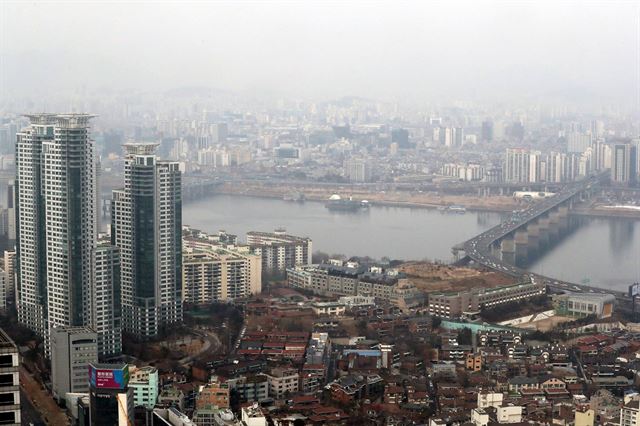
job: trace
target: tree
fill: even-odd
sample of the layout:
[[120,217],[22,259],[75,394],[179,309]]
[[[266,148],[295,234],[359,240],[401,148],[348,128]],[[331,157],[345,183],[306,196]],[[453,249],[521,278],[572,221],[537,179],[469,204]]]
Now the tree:
[[323,252],[319,251],[317,251],[312,254],[312,263],[314,264],[318,264],[325,263],[329,260],[329,256],[328,253]]
[[465,327],[465,328],[462,329],[458,331],[457,341],[459,345],[471,345],[472,343],[472,333],[471,329]]
[[442,322],[442,319],[439,317],[436,316],[432,317],[432,329],[436,329],[439,328]]
[[359,335],[366,335],[367,331],[367,321],[363,319],[360,319],[356,324],[356,328]]

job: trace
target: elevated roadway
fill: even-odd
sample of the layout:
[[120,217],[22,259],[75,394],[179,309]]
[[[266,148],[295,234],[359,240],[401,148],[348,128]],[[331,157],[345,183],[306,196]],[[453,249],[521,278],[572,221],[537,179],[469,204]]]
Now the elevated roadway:
[[543,281],[552,289],[615,294],[619,298],[626,299],[626,294],[622,292],[614,292],[594,287],[586,286],[559,280],[530,272],[504,260],[501,256],[496,256],[491,248],[501,243],[504,239],[511,238],[520,230],[526,230],[527,225],[538,220],[547,218],[549,213],[563,206],[570,206],[574,199],[600,183],[609,176],[609,171],[604,171],[586,178],[582,180],[565,185],[561,190],[552,196],[534,204],[523,210],[516,212],[507,220],[453,248],[454,254],[462,250],[465,254],[458,262],[470,260],[486,267],[518,278],[527,275],[534,279]]

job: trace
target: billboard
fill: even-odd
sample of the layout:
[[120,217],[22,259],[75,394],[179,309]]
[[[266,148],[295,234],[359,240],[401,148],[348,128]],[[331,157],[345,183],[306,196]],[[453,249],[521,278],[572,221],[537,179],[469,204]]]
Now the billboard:
[[629,286],[629,296],[632,297],[636,296],[640,294],[640,285],[639,283],[635,283]]
[[117,389],[121,390],[127,387],[129,379],[129,372],[128,365],[109,367],[105,365],[97,366],[89,365],[89,371],[90,387],[98,389]]

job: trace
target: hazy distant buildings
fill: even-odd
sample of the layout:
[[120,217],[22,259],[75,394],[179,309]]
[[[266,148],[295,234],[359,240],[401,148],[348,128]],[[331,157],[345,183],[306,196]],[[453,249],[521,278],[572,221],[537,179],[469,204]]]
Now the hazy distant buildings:
[[612,154],[611,177],[612,182],[618,184],[634,184],[637,179],[637,147],[630,143],[617,143],[612,146]]
[[447,163],[442,166],[441,171],[442,175],[447,176],[454,177],[464,181],[477,181],[482,180],[485,176],[485,169],[482,165],[476,164],[465,164]]
[[351,182],[362,183],[371,181],[371,170],[369,165],[367,161],[363,159],[356,159],[352,158],[344,161],[344,176]]
[[530,182],[530,157],[529,150],[521,148],[506,148],[506,154],[504,172],[504,181],[511,183],[526,183]]
[[515,141],[522,141],[524,138],[524,126],[522,122],[520,121],[515,121],[509,126],[508,131],[508,136]]
[[91,311],[90,287],[91,279],[91,255],[97,237],[96,188],[96,164],[93,145],[88,133],[90,114],[34,114],[28,116],[32,123],[18,134],[16,146],[17,163],[15,187],[18,213],[16,222],[18,243],[17,248],[19,261],[18,274],[18,320],[47,339],[49,328],[64,326],[78,326],[87,324]]
[[573,153],[569,154],[557,152],[544,153],[537,151],[519,148],[507,148],[504,165],[504,181],[512,183],[539,183],[543,182],[558,183],[573,181],[581,176],[585,176],[594,170],[592,150],[588,148],[584,153]]
[[409,133],[407,129],[399,128],[395,129],[392,129],[391,136],[391,143],[397,143],[400,149],[405,149],[410,148]]
[[567,148],[567,153],[581,153],[587,150],[591,145],[592,139],[591,134],[587,133],[574,132],[570,132],[566,134]]
[[486,142],[490,142],[493,140],[494,136],[493,126],[493,122],[487,120],[482,122],[481,131],[481,141]]
[[465,142],[465,136],[464,129],[461,127],[455,127],[453,128],[452,129],[452,145],[457,147],[461,147]]
[[181,173],[177,162],[158,160],[155,153],[157,144],[130,144],[124,145],[126,151],[124,189],[113,191],[112,214],[112,242],[120,249],[123,325],[125,330],[140,337],[154,337],[168,325],[182,322],[182,223]]
[[298,159],[302,158],[302,152],[301,148],[297,147],[288,144],[284,144],[274,149],[274,154],[277,159],[291,160]]
[[453,144],[453,133],[451,128],[449,127],[440,127],[439,130],[439,141],[440,145],[447,147],[451,147]]
[[601,140],[596,140],[592,145],[592,162],[594,170],[602,170],[611,168],[612,158],[612,150],[610,145],[605,143]]

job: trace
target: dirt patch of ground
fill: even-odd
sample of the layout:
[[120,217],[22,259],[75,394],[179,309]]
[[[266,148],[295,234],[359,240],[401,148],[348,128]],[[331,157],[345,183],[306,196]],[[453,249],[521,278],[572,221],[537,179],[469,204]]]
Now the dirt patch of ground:
[[456,292],[466,290],[473,288],[492,288],[512,284],[514,283],[514,279],[506,274],[486,270],[463,267],[457,267],[446,265],[427,262],[408,262],[399,266],[399,270],[405,273],[412,283],[418,288],[428,293],[435,292]]
[[543,319],[541,320],[527,323],[516,325],[513,327],[529,330],[537,330],[542,332],[546,332],[550,331],[554,329],[558,326],[564,323],[574,321],[575,318],[560,316],[551,316],[553,317]]
[[32,376],[22,365],[19,371],[20,385],[31,401],[34,407],[41,415],[45,423],[49,425],[68,425],[69,421],[63,410],[58,407],[53,399]]

